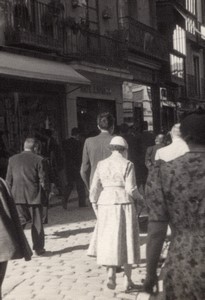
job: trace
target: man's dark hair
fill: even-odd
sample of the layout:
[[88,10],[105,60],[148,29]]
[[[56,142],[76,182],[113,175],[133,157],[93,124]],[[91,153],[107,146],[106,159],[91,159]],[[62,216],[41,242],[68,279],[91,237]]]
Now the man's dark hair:
[[77,127],[73,127],[75,128],[72,128],[71,133],[72,136],[76,136],[76,135],[80,134],[80,132],[78,128]]
[[97,124],[100,128],[100,129],[104,130],[108,130],[112,128],[114,124],[114,118],[112,114],[108,112],[103,112],[105,113],[100,113],[97,118]]
[[205,146],[205,112],[200,111],[196,111],[196,112],[191,114],[184,118],[181,122],[180,128],[181,134],[183,138],[188,144],[191,143],[203,145]]
[[120,133],[125,135],[128,134],[129,130],[129,125],[126,123],[122,123],[119,127],[119,129]]

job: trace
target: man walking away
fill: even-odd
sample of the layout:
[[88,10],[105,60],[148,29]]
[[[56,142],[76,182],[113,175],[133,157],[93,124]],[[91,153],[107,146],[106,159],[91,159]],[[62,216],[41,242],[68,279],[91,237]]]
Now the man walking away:
[[93,176],[96,168],[99,161],[104,159],[111,155],[111,151],[109,147],[110,142],[113,136],[112,136],[114,129],[114,118],[109,112],[105,112],[98,115],[97,120],[97,126],[100,131],[100,134],[94,137],[87,138],[84,145],[81,169],[80,173],[83,180],[88,190],[92,181]]
[[64,209],[67,209],[67,202],[75,184],[77,190],[79,203],[79,207],[85,207],[86,205],[86,196],[85,187],[80,174],[80,170],[82,158],[82,150],[83,146],[81,141],[80,140],[80,132],[78,128],[72,128],[71,133],[71,137],[68,139],[64,141],[63,146],[65,161],[65,165],[67,181],[67,185],[62,205]]
[[49,190],[49,183],[46,165],[46,163],[42,156],[35,153],[35,150],[37,142],[36,138],[27,138],[24,143],[24,151],[11,157],[9,160],[8,168],[6,178],[6,180],[11,190],[12,195],[14,199],[20,220],[22,226],[24,229],[28,222],[32,222],[31,231],[33,247],[37,255],[42,255],[45,251],[44,247],[45,241],[43,225],[43,213],[42,198]]

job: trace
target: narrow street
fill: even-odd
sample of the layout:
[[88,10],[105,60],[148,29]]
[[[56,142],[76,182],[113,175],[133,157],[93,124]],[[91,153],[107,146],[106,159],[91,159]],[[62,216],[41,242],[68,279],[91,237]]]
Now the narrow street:
[[[123,273],[117,274],[117,286],[115,290],[108,290],[105,285],[106,275],[105,268],[97,265],[95,259],[87,256],[86,253],[96,220],[92,209],[89,207],[78,209],[77,202],[73,200],[69,205],[69,211],[63,210],[59,203],[53,203],[53,205],[49,210],[49,224],[45,226],[46,242],[46,255],[38,257],[34,254],[32,259],[29,263],[22,260],[10,261],[8,267],[6,277],[3,286],[3,300],[29,300],[33,299],[38,300],[101,300],[118,299],[124,300],[128,299],[139,300],[144,300],[151,299],[148,294],[139,293],[135,292],[127,294],[123,292]],[[141,234],[141,245],[142,263],[138,266],[134,266],[133,273],[133,282],[140,284],[145,275],[145,250],[146,234]],[[25,232],[30,244],[31,244],[30,230],[28,227]]]

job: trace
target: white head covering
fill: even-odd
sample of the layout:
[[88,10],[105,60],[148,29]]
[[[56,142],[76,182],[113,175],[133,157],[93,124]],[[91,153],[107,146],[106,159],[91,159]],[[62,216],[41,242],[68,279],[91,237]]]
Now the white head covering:
[[110,143],[110,145],[118,145],[124,147],[126,149],[128,149],[128,145],[125,139],[120,136],[116,136],[114,137],[113,137]]

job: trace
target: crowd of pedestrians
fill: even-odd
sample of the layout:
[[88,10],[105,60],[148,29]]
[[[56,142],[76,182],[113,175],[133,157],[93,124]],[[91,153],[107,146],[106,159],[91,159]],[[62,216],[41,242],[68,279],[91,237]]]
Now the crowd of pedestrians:
[[[33,245],[33,249],[37,255],[43,255],[46,250],[43,224],[48,222],[49,197],[52,193],[57,192],[62,198],[62,207],[67,210],[72,190],[76,187],[79,207],[86,207],[86,197],[88,196],[96,217],[96,223],[87,254],[96,257],[97,263],[105,267],[107,274],[106,284],[108,289],[116,289],[116,274],[119,270],[124,272],[124,289],[127,293],[133,290],[144,291],[151,294],[158,291],[158,275],[157,270],[164,243],[167,236],[167,229],[170,228],[169,248],[164,269],[164,300],[203,300],[205,293],[205,264],[204,253],[205,239],[204,235],[205,229],[205,191],[204,187],[205,175],[205,114],[202,110],[191,114],[182,119],[180,123],[173,126],[170,132],[171,141],[169,143],[165,132],[155,135],[147,130],[146,125],[142,133],[136,132],[125,123],[121,124],[116,132],[113,116],[108,112],[98,114],[97,121],[98,135],[84,139],[78,128],[72,128],[70,139],[64,140],[61,148],[52,135],[52,130],[46,130],[31,137],[26,138],[23,151],[10,157],[8,161],[8,167],[4,171],[5,181],[0,178],[0,204],[1,208],[0,221],[0,288],[4,278],[8,260],[24,257],[27,261],[31,258],[32,252],[25,238],[23,231],[27,223],[31,223],[31,233]],[[132,279],[132,265],[140,263],[139,218],[142,208],[146,209],[148,217],[147,272],[144,284],[136,286]]]

